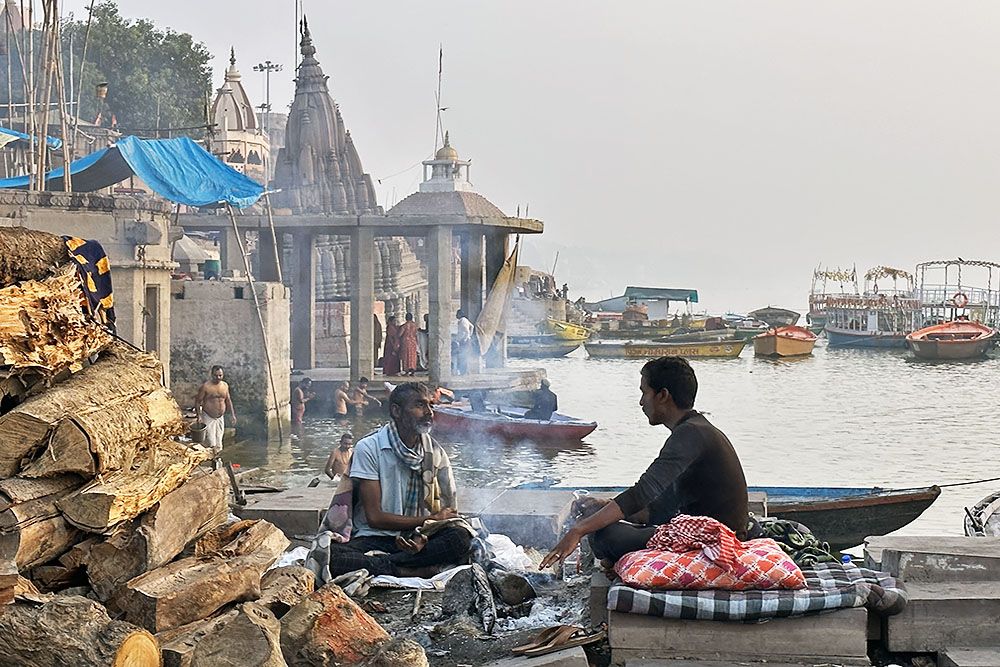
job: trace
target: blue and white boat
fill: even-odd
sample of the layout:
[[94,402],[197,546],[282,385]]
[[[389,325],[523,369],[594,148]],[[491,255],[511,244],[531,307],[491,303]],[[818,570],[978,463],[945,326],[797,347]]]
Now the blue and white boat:
[[[922,304],[915,291],[914,276],[905,270],[879,266],[868,271],[865,276],[865,289],[863,293],[828,296],[825,301],[826,322],[825,327],[829,348],[906,348],[906,336],[923,326]],[[878,280],[892,281],[892,288],[879,287]]]

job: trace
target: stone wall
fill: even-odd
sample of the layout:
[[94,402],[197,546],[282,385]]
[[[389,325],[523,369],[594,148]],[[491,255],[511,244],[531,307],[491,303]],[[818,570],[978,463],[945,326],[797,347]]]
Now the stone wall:
[[171,261],[172,230],[170,226],[171,205],[164,201],[132,196],[87,193],[35,192],[0,190],[0,225],[24,227],[56,234],[98,240],[103,246],[111,263],[118,334],[132,344],[157,354],[163,363],[166,377],[170,378],[170,274],[177,265]]
[[178,402],[184,407],[193,406],[198,386],[207,379],[212,365],[223,365],[238,417],[239,436],[276,437],[279,418],[283,434],[289,433],[290,321],[289,289],[277,283],[255,283],[268,341],[272,372],[277,394],[278,418],[275,413],[275,401],[271,389],[260,326],[249,284],[245,281],[173,281],[171,302],[174,325],[170,342],[173,364],[171,388]]

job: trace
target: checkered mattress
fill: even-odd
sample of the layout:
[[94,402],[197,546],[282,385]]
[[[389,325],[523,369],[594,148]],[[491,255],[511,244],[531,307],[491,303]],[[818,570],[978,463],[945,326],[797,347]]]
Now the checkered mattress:
[[903,584],[888,574],[841,563],[823,563],[801,568],[808,587],[797,590],[763,590],[741,591],[715,590],[642,590],[629,587],[618,581],[610,585],[607,609],[614,611],[680,619],[752,621],[809,614],[845,608],[864,607],[884,615],[898,614],[906,604],[907,597]]

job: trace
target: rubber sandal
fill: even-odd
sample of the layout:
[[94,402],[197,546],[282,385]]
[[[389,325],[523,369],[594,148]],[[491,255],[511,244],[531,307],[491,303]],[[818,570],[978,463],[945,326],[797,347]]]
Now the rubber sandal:
[[528,643],[511,648],[512,652],[519,655],[528,650],[536,648],[547,643],[563,628],[572,626],[559,625],[550,627],[543,630],[534,636]]
[[606,635],[604,630],[593,630],[589,631],[581,628],[573,628],[574,631],[569,633],[559,633],[546,644],[538,647],[526,650],[523,655],[531,657],[539,656],[570,648],[587,645],[593,643],[603,640]]

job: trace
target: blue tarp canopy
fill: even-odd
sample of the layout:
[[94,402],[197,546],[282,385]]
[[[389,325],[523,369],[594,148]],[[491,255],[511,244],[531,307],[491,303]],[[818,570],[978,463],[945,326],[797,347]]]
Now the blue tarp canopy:
[[[0,145],[5,145],[11,141],[20,139],[29,143],[33,143],[31,135],[4,127],[0,127],[0,141]],[[46,136],[46,144],[49,148],[58,149],[62,147],[62,141],[57,138]],[[7,139],[7,137],[13,137],[16,139]]]
[[[113,145],[72,162],[70,168],[74,192],[86,192],[101,189],[135,176],[142,180],[157,194],[171,201],[192,206],[208,206],[226,203],[241,208],[254,204],[264,191],[263,186],[224,163],[189,138],[153,140],[129,136],[121,139]],[[63,186],[64,168],[51,170],[46,176],[46,190],[60,190]],[[0,180],[0,189],[23,189],[28,187],[29,177],[24,176]]]

